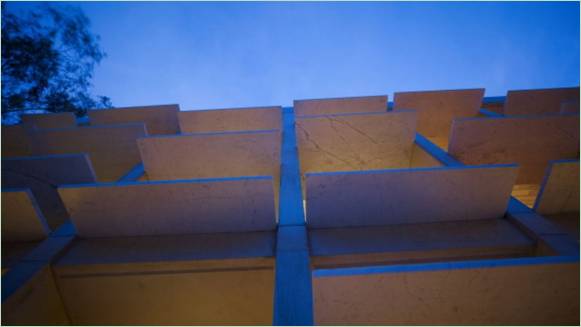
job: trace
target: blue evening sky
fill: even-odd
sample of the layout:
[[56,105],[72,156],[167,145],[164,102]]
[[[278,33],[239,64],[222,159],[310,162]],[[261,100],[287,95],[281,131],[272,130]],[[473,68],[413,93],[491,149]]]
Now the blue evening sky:
[[[505,95],[508,89],[543,88],[579,85],[579,3],[504,2],[481,3],[389,2],[375,3],[283,2],[194,3],[172,2],[93,2],[73,4],[81,7],[92,23],[92,30],[101,36],[101,44],[108,56],[95,70],[94,93],[111,97],[115,106],[123,106],[179,103],[182,110],[271,105],[291,105],[294,99],[388,94],[391,102],[394,91],[446,89],[485,87],[487,96]],[[12,8],[27,9],[35,3],[12,4]]]

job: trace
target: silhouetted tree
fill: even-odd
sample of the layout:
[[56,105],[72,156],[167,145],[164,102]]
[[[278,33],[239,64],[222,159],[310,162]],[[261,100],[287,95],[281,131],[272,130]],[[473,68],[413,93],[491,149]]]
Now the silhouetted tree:
[[105,53],[100,49],[98,36],[93,35],[89,30],[89,20],[80,9],[72,7],[54,7],[46,5],[26,14],[18,15],[7,11],[6,3],[2,2],[1,56],[2,60],[2,95],[1,99],[3,120],[7,113],[38,109],[53,112],[73,111],[79,116],[84,115],[89,108],[112,107],[110,99],[104,96],[92,97],[89,92],[94,67],[105,57]]

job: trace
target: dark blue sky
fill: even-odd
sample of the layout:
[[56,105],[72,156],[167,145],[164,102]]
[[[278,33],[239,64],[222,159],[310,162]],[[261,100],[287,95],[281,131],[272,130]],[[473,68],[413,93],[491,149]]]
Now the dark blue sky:
[[[94,2],[74,4],[81,7],[92,22],[92,30],[101,36],[101,43],[108,56],[95,71],[94,93],[110,96],[115,106],[179,103],[183,110],[268,105],[292,105],[292,99],[388,94],[391,102],[395,91],[485,87],[487,96],[503,95],[510,89],[574,86],[579,84],[579,2],[555,3],[329,3],[176,3]],[[21,8],[34,6],[30,4],[16,4]]]

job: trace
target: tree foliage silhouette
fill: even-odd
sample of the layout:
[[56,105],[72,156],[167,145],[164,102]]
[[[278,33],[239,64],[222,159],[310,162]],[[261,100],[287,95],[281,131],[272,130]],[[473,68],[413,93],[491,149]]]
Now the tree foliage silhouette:
[[3,120],[7,113],[38,109],[53,112],[74,112],[79,116],[85,115],[87,109],[94,108],[112,107],[110,99],[104,96],[92,97],[89,91],[94,68],[105,56],[99,45],[99,37],[92,34],[89,29],[90,22],[80,9],[73,7],[56,7],[45,5],[26,14],[16,14],[7,11],[6,3],[2,2],[2,9],[1,54],[2,62],[2,94],[1,99]]

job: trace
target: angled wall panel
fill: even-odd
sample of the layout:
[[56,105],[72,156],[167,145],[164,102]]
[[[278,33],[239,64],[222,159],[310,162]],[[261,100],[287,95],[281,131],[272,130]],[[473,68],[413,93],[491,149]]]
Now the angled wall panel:
[[50,230],[44,217],[38,206],[32,193],[27,189],[22,190],[2,191],[1,197],[2,203],[1,207],[2,211],[1,227],[2,233],[2,242],[24,242],[39,241],[47,237]]
[[123,176],[141,161],[136,140],[147,135],[143,122],[133,124],[111,125],[55,129],[36,130],[31,136],[33,152],[37,155],[88,153],[99,181],[115,181]]
[[409,167],[411,158],[415,135],[415,129],[416,113],[412,111],[400,111],[396,112],[313,116],[297,117],[296,122],[296,132],[301,172],[319,172],[397,168]]
[[357,226],[369,226],[434,222],[502,218],[506,209],[517,172],[516,165],[499,165],[498,166],[425,168],[411,169],[355,172],[313,173],[306,175],[306,208],[308,226],[312,228],[327,228]]
[[278,181],[280,166],[280,131],[276,130],[265,131],[219,133],[189,134],[176,136],[148,137],[139,139],[138,143],[146,174],[149,180],[163,180],[252,176],[271,176]]
[[268,177],[241,178],[210,180],[197,180],[164,182],[101,184],[78,187],[74,186],[59,188],[60,194],[80,237],[115,237],[186,234],[193,233],[234,232],[273,230],[276,225],[275,205],[272,178]]
[[455,158],[468,165],[481,164],[515,163],[519,165],[518,184],[540,184],[550,160],[574,159],[579,157],[579,115],[572,114],[564,115],[549,115],[490,118],[458,119],[454,121],[448,152]]
[[370,96],[356,97],[334,98],[299,100],[294,100],[294,111],[297,116],[312,115],[318,115],[350,113],[381,112],[386,112],[388,98],[385,94],[380,96]]
[[537,114],[560,113],[562,102],[573,100],[579,101],[579,87],[575,87],[573,88],[536,89],[528,90],[520,90],[508,91],[504,107],[504,115],[528,115]]
[[427,91],[407,92],[396,92],[394,96],[394,110],[407,109],[417,111],[418,118],[417,125],[417,131],[426,137],[446,140],[448,139],[453,119],[457,118],[476,117],[481,106],[484,93],[484,89],[468,89],[464,90]]
[[33,114],[22,115],[21,118],[23,124],[33,127],[40,128],[57,128],[76,127],[76,117],[74,113],[70,112],[63,112],[61,113]]
[[90,183],[94,183],[96,179],[89,157],[85,154],[74,154],[70,155],[58,155],[31,157],[23,157],[2,159],[2,188],[30,188],[40,208],[47,220],[50,227],[54,229],[62,224],[68,219],[68,215],[56,189],[57,185],[69,184]]
[[221,132],[236,131],[265,130],[280,129],[282,116],[281,107],[274,106],[272,107],[256,107],[227,109],[205,110],[180,111],[178,114],[181,133],[187,133]]
[[579,160],[574,161],[560,161],[552,162],[547,170],[547,174],[543,183],[535,204],[535,211],[539,213],[548,215],[572,212],[579,212],[579,167]]
[[145,123],[148,135],[156,135],[175,134],[179,133],[178,113],[179,109],[179,105],[159,105],[157,106],[149,106],[131,107],[107,109],[89,110],[88,113],[91,125],[134,123],[141,122]]

